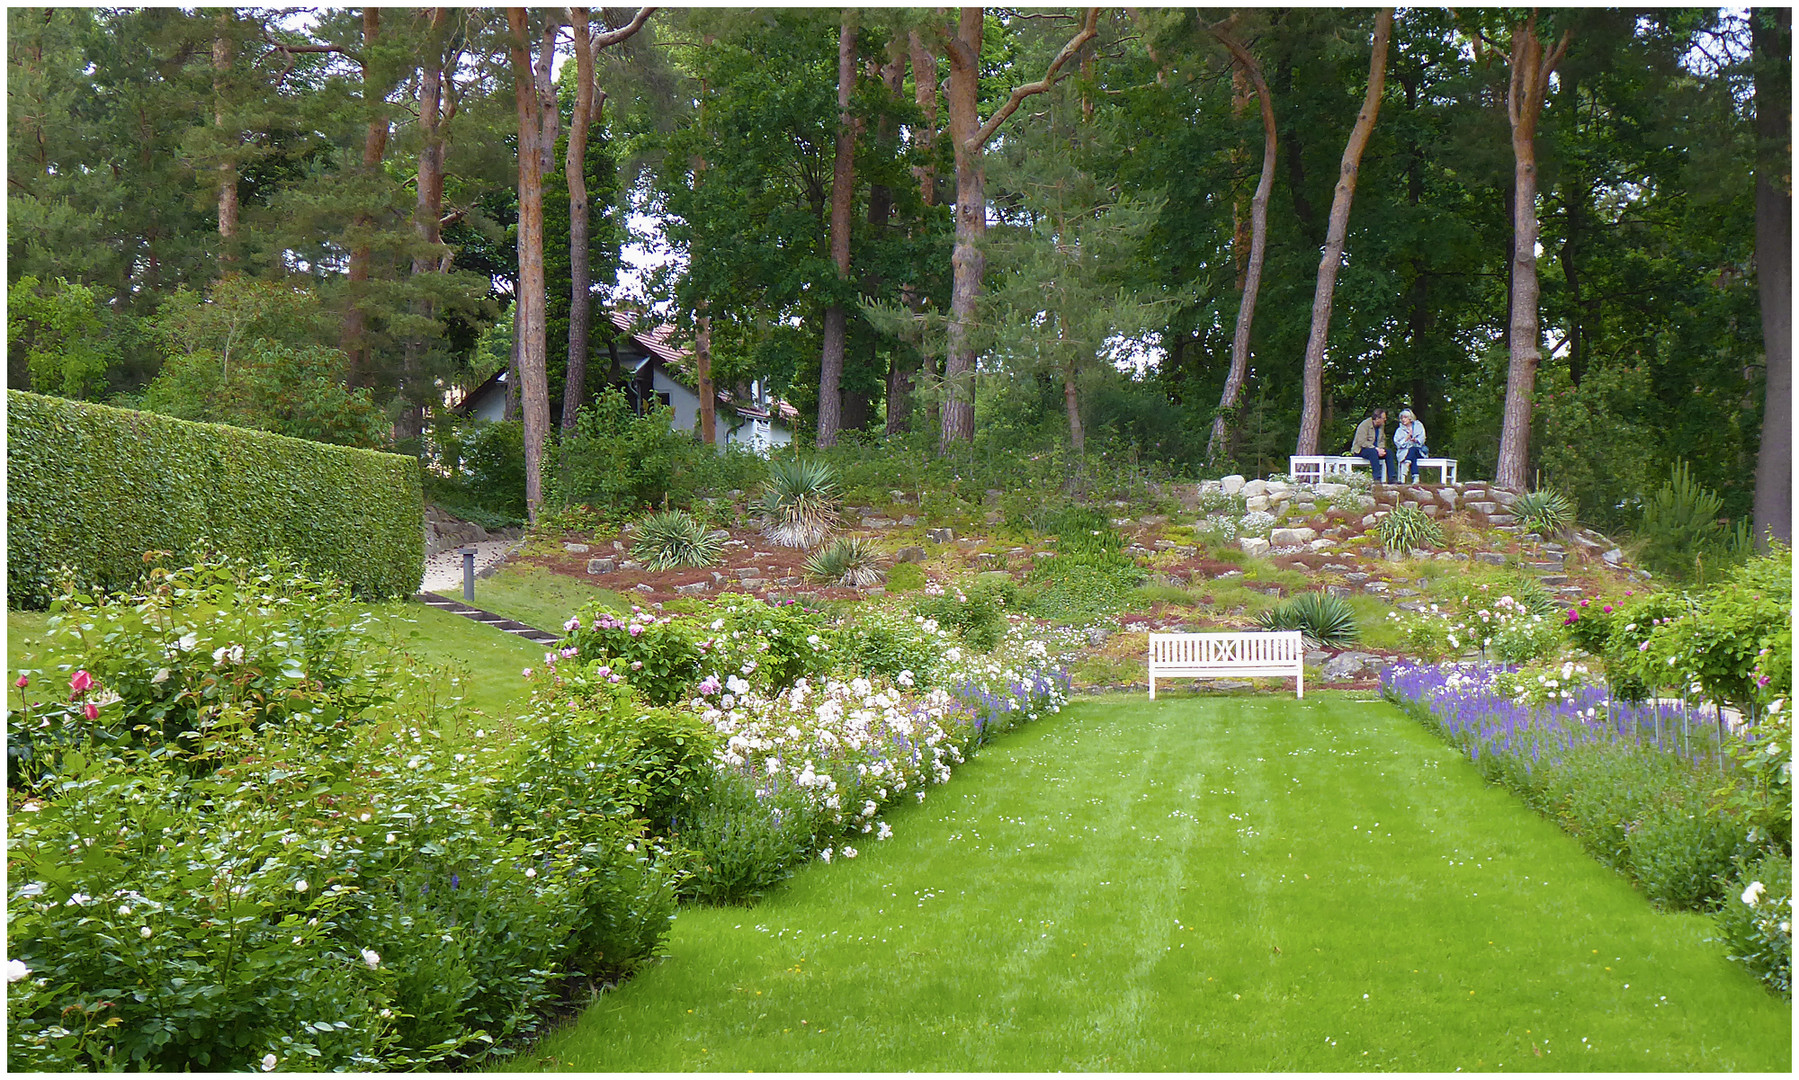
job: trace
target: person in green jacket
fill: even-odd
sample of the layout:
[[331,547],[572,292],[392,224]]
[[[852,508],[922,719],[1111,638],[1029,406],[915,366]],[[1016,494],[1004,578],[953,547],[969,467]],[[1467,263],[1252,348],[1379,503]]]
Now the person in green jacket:
[[1397,478],[1392,457],[1384,443],[1387,412],[1383,409],[1377,409],[1359,424],[1355,432],[1350,450],[1351,455],[1362,457],[1370,462],[1373,481],[1378,482],[1395,482]]

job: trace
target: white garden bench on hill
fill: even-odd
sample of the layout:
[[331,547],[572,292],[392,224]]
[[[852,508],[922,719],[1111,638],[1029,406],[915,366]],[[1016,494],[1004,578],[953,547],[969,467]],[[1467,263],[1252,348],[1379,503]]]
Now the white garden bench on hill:
[[1252,631],[1248,632],[1174,633],[1149,633],[1148,672],[1150,699],[1154,701],[1157,679],[1250,676],[1295,677],[1297,697],[1303,698],[1304,648],[1301,631]]
[[[1333,476],[1346,475],[1357,467],[1370,467],[1367,459],[1357,456],[1325,455],[1294,455],[1289,458],[1289,472],[1296,483],[1321,483]],[[1426,468],[1437,468],[1440,473],[1440,483],[1446,485],[1457,483],[1457,459],[1427,457],[1417,460],[1414,476]]]
[[1290,457],[1289,472],[1296,483],[1318,483],[1336,475],[1346,475],[1358,467],[1369,468],[1369,461],[1358,456],[1324,455],[1296,455]]

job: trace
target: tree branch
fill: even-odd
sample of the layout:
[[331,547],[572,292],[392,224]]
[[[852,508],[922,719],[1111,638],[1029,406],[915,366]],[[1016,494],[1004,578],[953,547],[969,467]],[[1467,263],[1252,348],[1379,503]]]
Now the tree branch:
[[1050,64],[1043,78],[1035,82],[1014,88],[1008,100],[970,139],[969,150],[976,150],[986,145],[1004,122],[1026,98],[1046,91],[1054,85],[1058,71],[1089,42],[1097,36],[1097,23],[1100,9],[1096,7],[1087,9],[1081,30],[1067,43]]
[[596,52],[628,39],[640,30],[649,16],[658,9],[652,7],[641,7],[628,25],[593,37],[593,48]]

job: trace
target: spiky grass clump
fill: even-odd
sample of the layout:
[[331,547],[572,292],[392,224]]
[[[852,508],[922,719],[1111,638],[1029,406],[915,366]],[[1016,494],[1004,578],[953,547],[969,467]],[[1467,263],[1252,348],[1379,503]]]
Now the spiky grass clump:
[[1416,507],[1398,506],[1382,518],[1376,527],[1376,536],[1388,551],[1404,551],[1423,548],[1440,547],[1443,543],[1442,527]]
[[1353,643],[1359,637],[1359,629],[1353,609],[1344,599],[1323,592],[1312,591],[1301,593],[1258,616],[1257,622],[1264,630],[1300,630],[1307,642],[1317,647],[1341,648]]
[[878,554],[871,541],[856,537],[843,537],[809,557],[803,567],[817,580],[859,588],[880,584],[881,574],[877,566]]
[[1562,535],[1570,529],[1574,522],[1573,506],[1567,497],[1552,489],[1545,489],[1524,493],[1516,499],[1510,510],[1519,520],[1527,532],[1533,532],[1546,537]]
[[772,541],[783,546],[810,549],[822,543],[838,525],[839,517],[836,505],[839,496],[835,474],[829,465],[819,461],[796,461],[771,461],[765,486],[757,508],[762,530]]
[[720,539],[701,522],[685,511],[674,510],[649,515],[637,524],[637,538],[631,547],[631,555],[649,570],[658,571],[682,566],[701,567],[712,565],[718,561],[721,549]]

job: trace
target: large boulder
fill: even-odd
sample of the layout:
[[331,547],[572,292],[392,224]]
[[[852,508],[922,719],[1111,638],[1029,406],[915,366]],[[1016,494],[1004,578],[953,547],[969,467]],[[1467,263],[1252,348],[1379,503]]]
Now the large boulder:
[[1218,483],[1220,493],[1227,496],[1233,496],[1242,492],[1247,482],[1245,476],[1238,474],[1233,474],[1223,477]]
[[1265,555],[1269,550],[1271,545],[1268,540],[1255,537],[1243,537],[1238,540],[1239,547],[1248,555],[1255,556]]
[[1296,528],[1276,528],[1271,531],[1270,540],[1274,546],[1290,546],[1306,544],[1317,538],[1317,532],[1313,529],[1305,527]]
[[1256,479],[1245,482],[1239,492],[1246,497],[1262,496],[1268,493],[1270,486],[1268,481],[1261,479]]

